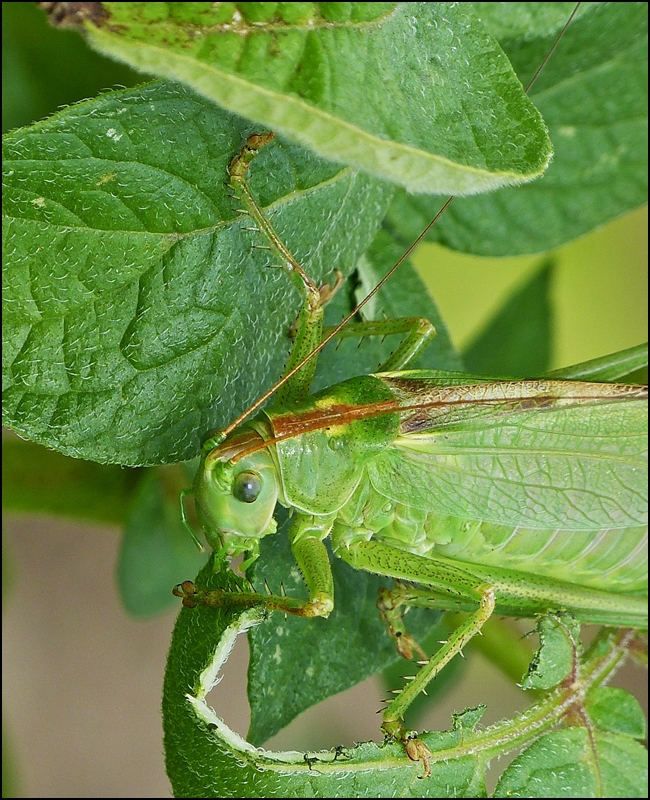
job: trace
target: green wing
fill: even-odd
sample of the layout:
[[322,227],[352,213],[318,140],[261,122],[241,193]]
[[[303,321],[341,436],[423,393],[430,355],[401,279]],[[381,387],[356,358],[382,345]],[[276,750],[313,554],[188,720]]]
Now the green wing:
[[[555,381],[489,383],[447,389],[438,404],[432,398],[434,389],[429,379],[427,390],[420,393],[420,408],[414,408],[412,377],[407,377],[409,388],[401,387],[400,404],[410,410],[403,415],[402,434],[367,466],[373,486],[386,497],[429,512],[502,525],[539,529],[598,530],[647,524],[647,400],[642,399],[642,387]],[[450,390],[457,392],[457,401],[450,401]],[[392,385],[402,377],[389,379]]]

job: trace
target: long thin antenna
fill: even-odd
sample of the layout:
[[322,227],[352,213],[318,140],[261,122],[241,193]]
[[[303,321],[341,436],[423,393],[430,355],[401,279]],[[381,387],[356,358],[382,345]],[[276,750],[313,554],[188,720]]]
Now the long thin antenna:
[[[438,212],[390,270],[377,284],[341,322],[330,334],[289,372],[280,379],[245,411],[225,428],[220,432],[223,439],[227,436],[253,413],[259,409],[266,401],[310,360],[328,344],[385,284],[424,238],[453,201],[456,196],[450,196]],[[554,52],[580,7],[582,2],[578,2],[545,57],[524,91],[529,92]]]
[[582,2],[577,2],[567,21],[562,29],[557,36],[555,41],[540,65],[524,90],[527,95],[545,67],[575,16]]

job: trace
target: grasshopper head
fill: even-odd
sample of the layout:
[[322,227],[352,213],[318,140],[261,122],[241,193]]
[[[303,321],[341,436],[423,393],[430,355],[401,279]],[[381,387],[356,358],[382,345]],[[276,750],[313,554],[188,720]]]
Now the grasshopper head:
[[[264,536],[275,532],[277,527],[273,514],[279,493],[277,473],[272,459],[261,436],[253,430],[245,429],[238,432],[208,453],[202,460],[194,480],[194,493],[197,512],[208,542],[214,550],[221,550],[230,556],[234,556],[249,550],[254,558],[259,554],[259,540]],[[253,452],[239,456],[249,450]]]

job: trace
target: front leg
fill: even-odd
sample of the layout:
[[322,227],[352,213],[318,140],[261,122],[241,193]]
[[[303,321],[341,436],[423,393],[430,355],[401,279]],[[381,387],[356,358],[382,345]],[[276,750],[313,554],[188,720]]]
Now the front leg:
[[334,597],[333,580],[329,558],[323,539],[328,535],[333,520],[329,517],[314,517],[298,513],[294,515],[289,533],[293,553],[309,592],[308,600],[279,595],[265,594],[253,592],[236,592],[221,590],[206,590],[197,588],[193,582],[187,581],[174,587],[173,594],[181,598],[185,607],[193,608],[199,605],[224,608],[229,607],[248,608],[261,605],[270,611],[277,611],[303,617],[328,617],[334,607]]

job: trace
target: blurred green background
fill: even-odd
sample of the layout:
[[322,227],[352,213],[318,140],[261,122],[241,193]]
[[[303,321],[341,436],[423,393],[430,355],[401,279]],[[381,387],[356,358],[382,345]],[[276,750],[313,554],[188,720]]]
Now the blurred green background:
[[[647,338],[647,205],[581,238],[563,246],[554,252],[555,264],[551,293],[554,317],[554,339],[552,369],[577,363],[644,342]],[[414,258],[418,270],[436,301],[457,348],[463,351],[512,291],[538,269],[542,259],[535,255],[510,258],[483,258],[455,253],[435,244],[425,244],[419,248]]]
[[[17,776],[3,796],[170,796],[162,759],[159,702],[166,651],[175,611],[149,621],[127,619],[120,606],[113,578],[121,532],[117,527],[92,527],[50,518],[11,515],[5,526],[9,564],[14,577],[3,620],[3,680],[12,764],[2,780]],[[637,344],[647,338],[647,209],[638,210],[557,251],[552,293],[555,322],[553,369]],[[44,13],[31,3],[3,3],[3,131],[32,123],[69,104],[117,86],[131,86],[148,79],[89,50],[78,33],[50,28]],[[463,256],[429,244],[420,247],[413,260],[438,304],[457,348],[464,350],[513,289],[526,280],[541,264],[541,257],[490,259]],[[272,742],[277,747],[317,747],[377,736],[375,713],[383,691],[375,681],[340,695],[296,721]],[[478,659],[470,664],[463,683],[425,723],[427,727],[447,727],[450,712],[485,696],[487,684],[497,710],[504,716],[520,701],[517,691],[485,661]],[[246,649],[237,650],[214,704],[240,734],[246,731],[247,711],[240,708],[244,701]],[[357,723],[358,707],[369,717],[368,728]],[[333,741],[324,742],[316,735],[326,729]],[[496,692],[511,693],[497,701]]]

